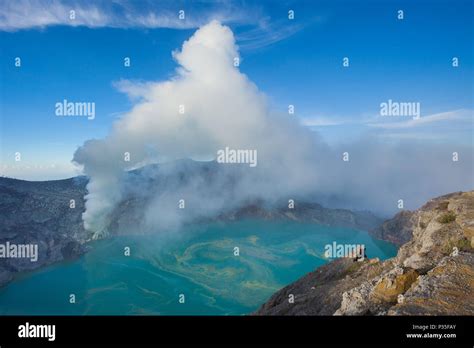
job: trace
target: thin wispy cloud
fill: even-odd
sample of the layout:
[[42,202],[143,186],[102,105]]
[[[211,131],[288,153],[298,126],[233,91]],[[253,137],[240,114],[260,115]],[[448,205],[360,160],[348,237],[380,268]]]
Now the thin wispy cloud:
[[380,138],[389,139],[393,141],[405,141],[410,139],[420,141],[439,143],[442,142],[452,144],[472,144],[474,127],[474,110],[470,109],[459,109],[446,112],[438,113],[421,117],[417,119],[403,117],[397,121],[388,120],[384,122],[372,122],[367,124],[369,132]]
[[304,126],[311,128],[334,126],[361,125],[369,123],[369,119],[364,117],[353,118],[349,117],[333,116],[312,116],[308,117],[302,117],[300,123]]
[[368,126],[373,127],[387,129],[406,129],[425,126],[432,125],[449,122],[458,122],[455,124],[464,123],[470,124],[472,125],[474,113],[474,110],[464,109],[459,109],[446,112],[423,116],[419,118],[415,119],[411,118],[409,119],[386,122],[377,122],[369,123]]
[[[69,26],[83,26],[91,28],[109,27],[114,28],[131,28],[135,27],[146,28],[164,28],[187,29],[196,28],[213,19],[218,19],[225,22],[236,22],[245,21],[245,18],[240,11],[232,11],[231,6],[224,2],[218,7],[207,6],[190,11],[184,6],[179,6],[179,2],[113,1],[94,1],[42,0],[19,0],[17,1],[5,1],[0,3],[0,30],[7,31],[15,31],[25,29],[34,29],[60,25]],[[181,9],[184,11],[184,18],[179,17]],[[73,10],[75,15],[70,15]]]
[[240,48],[245,50],[248,49],[254,49],[264,47],[283,40],[290,37],[304,29],[305,25],[301,22],[293,23],[285,19],[281,19],[275,22],[271,22],[267,17],[267,19],[260,21],[256,27],[239,34],[238,34],[236,38]]
[[[341,117],[342,116],[321,116],[301,117],[300,124],[320,134],[328,141],[339,142],[340,138],[346,140],[350,137],[355,139],[369,135],[374,137],[393,141],[420,140],[434,142],[446,142],[467,144],[472,143],[474,131],[474,110],[470,109],[459,109],[428,115],[415,119],[411,117],[383,117],[379,115],[373,116],[366,115]],[[339,134],[344,134],[343,138]]]
[[337,126],[342,124],[345,123],[341,120],[331,118],[321,117],[316,117],[312,118],[303,118],[300,123],[304,126],[312,128],[313,127]]
[[261,8],[255,5],[251,6],[239,0],[218,1],[214,2],[204,1],[187,2],[179,1],[135,1],[125,0],[103,1],[47,0],[18,0],[0,2],[0,31],[15,32],[20,30],[43,29],[53,26],[87,27],[92,29],[101,28],[134,28],[155,29],[160,28],[179,29],[195,29],[215,20],[228,25],[245,27],[237,37],[239,47],[244,50],[252,50],[267,46],[288,38],[304,28],[304,24],[297,21],[284,20],[284,17],[274,20],[264,14]]
[[[5,31],[12,32],[25,29],[33,29],[44,28],[48,26],[60,25],[77,26],[85,26],[93,28],[106,26],[112,24],[112,16],[96,6],[88,6],[76,4],[69,2],[67,3],[59,1],[40,1],[20,0],[18,1],[6,1],[0,2],[0,30]],[[70,19],[71,10],[75,11],[75,19]]]
[[399,117],[383,117],[379,116],[351,117],[327,116],[321,116],[303,117],[300,123],[305,126],[310,127],[341,126],[353,125],[357,124],[373,128],[384,129],[388,130],[395,129],[408,129],[420,127],[435,126],[442,124],[450,123],[454,125],[473,126],[474,120],[474,110],[470,109],[459,109],[428,115],[417,118]]

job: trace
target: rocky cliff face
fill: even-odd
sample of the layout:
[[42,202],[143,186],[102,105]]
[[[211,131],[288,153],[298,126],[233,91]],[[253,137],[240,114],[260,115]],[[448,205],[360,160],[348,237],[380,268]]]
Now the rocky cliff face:
[[383,221],[380,218],[369,212],[355,212],[344,209],[332,209],[326,208],[316,203],[300,202],[296,202],[294,208],[290,209],[283,207],[269,209],[264,207],[264,205],[256,203],[247,205],[239,209],[220,215],[218,219],[229,221],[250,218],[266,220],[277,220],[281,219],[312,223],[323,225],[345,227],[366,230],[372,229]]
[[375,229],[370,230],[370,232],[375,238],[388,241],[398,246],[400,246],[411,240],[412,236],[413,229],[416,223],[416,217],[414,217],[414,212],[405,210],[403,210],[397,214],[391,219],[386,221]]
[[[374,231],[376,235],[398,243],[412,236],[400,249],[396,257],[382,262],[377,259],[365,260],[361,262],[345,259],[336,260],[310,273],[276,293],[254,314],[259,315],[474,315],[474,191],[455,193],[433,199],[416,211],[400,213]],[[294,301],[289,301],[290,297],[294,297]]]
[[[81,215],[84,210],[84,203],[83,198],[86,191],[85,186],[87,182],[82,176],[65,180],[34,182],[4,178],[0,178],[0,244],[34,244],[38,245],[38,260],[33,262],[29,259],[13,258],[0,258],[0,287],[13,279],[15,275],[21,272],[33,270],[49,264],[76,257],[85,252],[84,242],[90,237],[83,227]],[[74,200],[75,207],[71,209],[71,200]]]

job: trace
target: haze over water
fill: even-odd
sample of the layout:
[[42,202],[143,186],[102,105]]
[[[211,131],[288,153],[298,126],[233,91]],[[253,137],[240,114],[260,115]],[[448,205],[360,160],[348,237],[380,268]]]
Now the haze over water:
[[[229,223],[217,223],[191,226],[173,235],[122,236],[96,242],[92,245],[92,250],[78,260],[51,266],[24,276],[0,290],[0,314],[19,314],[154,315],[239,315],[254,311],[279,289],[327,262],[324,256],[324,246],[335,241],[339,244],[365,244],[368,258],[378,257],[384,259],[396,255],[396,247],[386,242],[374,240],[364,231],[285,221],[284,222],[247,220]],[[76,294],[76,304],[69,304],[69,294]],[[124,256],[124,247],[130,247],[131,256]],[[185,304],[179,303],[179,294],[185,294]],[[234,256],[234,247],[240,248],[240,256]]]

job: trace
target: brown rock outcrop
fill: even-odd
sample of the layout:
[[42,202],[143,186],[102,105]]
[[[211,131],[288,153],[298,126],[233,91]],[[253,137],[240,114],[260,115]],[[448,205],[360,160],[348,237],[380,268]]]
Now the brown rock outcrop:
[[[291,284],[278,292],[254,314],[259,315],[306,315],[310,314],[363,315],[474,315],[474,251],[473,247],[474,219],[474,191],[453,193],[433,199],[416,211],[397,214],[392,221],[386,221],[378,230],[381,235],[392,241],[398,240],[397,229],[402,235],[401,240],[410,234],[412,238],[401,246],[396,257],[382,262],[375,260],[366,260],[356,267],[350,260],[339,260],[331,262]],[[298,299],[295,303],[289,303],[286,296],[291,293]]]

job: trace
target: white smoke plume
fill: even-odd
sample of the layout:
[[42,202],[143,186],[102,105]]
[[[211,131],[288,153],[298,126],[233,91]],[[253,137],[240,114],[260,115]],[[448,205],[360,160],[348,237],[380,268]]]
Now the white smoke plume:
[[[155,83],[134,84],[127,81],[119,83],[119,88],[139,101],[128,114],[114,124],[113,130],[104,140],[89,140],[74,154],[74,161],[84,166],[84,171],[90,178],[85,212],[83,217],[86,229],[96,231],[104,229],[109,222],[107,218],[122,197],[123,171],[150,163],[161,163],[183,158],[197,159],[215,159],[217,151],[224,148],[257,150],[258,166],[250,169],[252,185],[248,186],[242,196],[251,192],[256,196],[263,196],[278,191],[280,196],[292,191],[300,191],[310,186],[315,170],[310,168],[314,163],[313,151],[316,145],[314,135],[300,126],[286,115],[270,114],[264,96],[251,81],[234,66],[234,61],[239,55],[232,31],[214,20],[199,29],[182,47],[181,51],[173,52],[173,57],[179,65],[175,77],[168,81]],[[207,194],[209,200],[218,199],[223,193]],[[130,162],[124,161],[124,153],[130,153]],[[172,215],[168,210],[168,214],[158,214],[165,219]],[[160,203],[159,208],[164,211],[165,203]]]
[[[168,81],[137,84],[125,80],[118,83],[119,88],[137,101],[131,111],[115,123],[109,135],[101,140],[89,140],[75,152],[73,161],[81,165],[89,180],[84,225],[87,230],[98,232],[108,229],[111,215],[124,199],[147,197],[142,224],[148,229],[175,228],[185,221],[214,216],[248,201],[259,200],[270,204],[297,198],[311,199],[325,204],[361,210],[370,209],[380,212],[394,212],[398,199],[404,199],[407,208],[415,208],[431,197],[457,190],[472,189],[472,148],[456,148],[464,160],[458,163],[449,162],[452,149],[418,144],[388,145],[369,139],[344,147],[331,148],[320,140],[315,133],[300,125],[293,115],[270,113],[265,97],[251,81],[234,66],[234,60],[239,54],[232,31],[214,20],[199,29],[173,56],[179,66],[174,77]],[[257,150],[259,164],[254,168],[245,165],[213,164],[210,171],[192,178],[177,179],[176,175],[193,171],[189,165],[175,160],[182,159],[211,160],[216,158],[217,151],[225,148]],[[137,180],[131,180],[126,171],[153,163],[169,163],[160,167],[160,180],[151,184],[161,187],[157,194],[149,185],[149,178],[156,174],[145,170]],[[177,208],[179,199],[185,199],[187,208],[180,212]],[[341,161],[344,150],[350,152],[350,162]],[[125,162],[128,153],[131,160]]]

